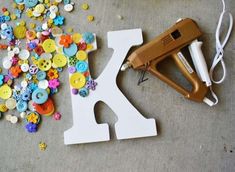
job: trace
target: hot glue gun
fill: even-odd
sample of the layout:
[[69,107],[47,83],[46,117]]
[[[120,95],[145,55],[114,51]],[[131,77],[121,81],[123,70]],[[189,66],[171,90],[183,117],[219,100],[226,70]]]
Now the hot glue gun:
[[[157,37],[155,39],[139,48],[131,54],[128,58],[126,63],[122,66],[121,70],[123,71],[130,67],[134,69],[139,69],[147,71],[151,73],[172,87],[187,98],[194,101],[208,103],[206,104],[211,105],[214,103],[205,97],[209,89],[208,87],[211,86],[211,82],[208,71],[207,65],[204,58],[203,54],[201,50],[202,42],[198,41],[198,38],[203,35],[196,22],[191,19],[187,18],[188,19],[181,19],[174,25],[169,29]],[[162,74],[158,69],[158,64],[166,58],[172,58],[179,69],[182,73],[185,78],[189,81],[192,86],[192,90],[188,90]],[[186,59],[184,55],[181,51],[184,47],[188,47],[196,72],[194,70]]]

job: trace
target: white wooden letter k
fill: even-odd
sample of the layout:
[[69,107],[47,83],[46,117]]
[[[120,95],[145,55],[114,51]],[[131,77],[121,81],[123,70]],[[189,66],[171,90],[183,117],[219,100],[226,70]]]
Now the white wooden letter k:
[[98,84],[95,91],[90,94],[89,96],[84,98],[78,95],[71,94],[72,101],[73,123],[73,127],[70,129],[64,132],[64,142],[66,145],[73,144],[78,144],[85,143],[106,141],[110,140],[109,128],[108,124],[97,124],[95,117],[94,110],[94,106],[98,101],[102,101],[108,105],[111,108],[118,118],[115,128],[116,135],[118,140],[153,136],[157,135],[156,123],[154,119],[147,119],[142,116],[137,110],[127,99],[122,93],[117,86],[116,82],[116,78],[123,62],[127,54],[131,47],[142,44],[143,42],[142,32],[141,29],[134,29],[132,30],[127,30],[108,32],[108,47],[114,50],[112,57],[107,65],[101,74],[96,80]]

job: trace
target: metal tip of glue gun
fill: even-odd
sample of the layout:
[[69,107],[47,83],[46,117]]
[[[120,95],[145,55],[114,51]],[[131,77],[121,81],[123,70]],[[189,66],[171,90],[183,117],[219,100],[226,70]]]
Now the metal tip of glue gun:
[[127,62],[121,66],[121,71],[125,71],[126,69],[130,68],[130,64],[131,63]]

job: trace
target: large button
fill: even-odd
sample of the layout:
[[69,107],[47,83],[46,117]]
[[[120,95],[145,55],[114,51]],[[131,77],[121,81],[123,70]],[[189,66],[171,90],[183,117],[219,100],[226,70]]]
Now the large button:
[[76,57],[78,60],[82,61],[86,60],[88,56],[86,52],[85,51],[81,51],[81,50],[77,52]]
[[78,62],[76,63],[76,67],[77,71],[83,73],[87,71],[88,70],[88,66],[87,62],[83,61]]
[[6,85],[1,86],[0,89],[0,98],[4,99],[5,100],[10,98],[12,94],[12,90],[9,86],[5,84]]
[[51,60],[41,59],[38,61],[38,66],[40,70],[44,71],[48,71],[51,67],[52,63],[51,65]]
[[37,104],[42,104],[46,102],[48,98],[48,94],[46,90],[44,89],[39,88],[35,90],[32,94],[32,98],[33,102],[35,102]]
[[10,98],[6,100],[5,104],[8,109],[11,110],[15,109],[16,105],[16,100],[12,98]]
[[44,41],[42,46],[43,46],[44,51],[47,53],[51,53],[55,51],[56,50],[56,46],[55,41],[51,39],[48,39]]
[[56,54],[53,58],[53,64],[57,67],[64,67],[67,63],[67,58],[62,54]]
[[40,80],[44,80],[46,77],[46,72],[42,71],[39,71],[36,75],[37,78],[40,82]]
[[16,38],[19,39],[24,39],[26,36],[26,32],[27,30],[25,26],[19,25],[20,26],[16,26],[13,31]]
[[72,44],[67,48],[64,47],[63,50],[64,54],[68,56],[69,57],[70,57],[74,56],[77,52],[78,48],[76,44],[74,43]]
[[17,102],[16,107],[17,111],[19,112],[23,112],[27,110],[27,103],[28,102],[24,101],[21,100]]
[[70,78],[70,83],[73,88],[79,89],[83,87],[84,87],[85,83],[86,83],[86,79],[84,75],[80,73],[76,72],[77,73],[72,74]]
[[38,0],[24,0],[25,5],[28,9],[29,8],[35,7],[38,3]]
[[49,116],[53,114],[55,109],[54,110],[54,105],[52,100],[50,98],[43,104],[36,104],[34,105],[35,109],[38,113],[42,115]]

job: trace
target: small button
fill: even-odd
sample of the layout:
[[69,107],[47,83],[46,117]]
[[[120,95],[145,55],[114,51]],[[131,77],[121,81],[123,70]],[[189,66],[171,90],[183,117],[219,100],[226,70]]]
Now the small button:
[[48,94],[46,90],[44,89],[39,88],[35,90],[32,94],[32,98],[33,102],[35,102],[37,104],[42,104],[46,102],[48,98]]
[[11,110],[15,109],[16,105],[16,100],[12,98],[10,98],[6,100],[5,104],[8,109]]
[[82,61],[86,60],[88,56],[86,52],[81,50],[77,52],[76,57],[78,60]]
[[24,39],[26,36],[26,32],[27,30],[25,26],[19,25],[15,27],[13,31],[14,32],[14,36],[18,39]]
[[42,80],[38,82],[38,88],[45,89],[47,89],[49,84],[48,81],[49,80]]
[[13,115],[10,119],[10,121],[12,124],[16,124],[18,121],[18,117],[14,116]]
[[88,70],[88,66],[87,62],[83,61],[80,61],[76,63],[76,68],[78,72],[83,73],[87,71]]
[[35,65],[31,65],[29,69],[29,73],[33,75],[37,73],[38,71],[38,67]]
[[27,72],[29,69],[29,65],[26,63],[25,63],[21,65],[21,69],[23,72]]
[[67,4],[64,6],[64,10],[67,12],[69,12],[73,11],[74,8],[72,4]]
[[72,38],[75,44],[76,42],[76,44],[79,43],[82,38],[82,35],[78,33],[74,33],[72,36]]
[[0,98],[4,99],[5,100],[10,98],[12,94],[12,90],[9,86],[5,84],[6,85],[1,86],[0,89]]
[[0,104],[0,112],[6,112],[8,110],[5,104]]
[[40,59],[38,62],[38,66],[40,70],[44,71],[48,71],[51,67],[52,66],[51,61],[52,60]]
[[36,75],[37,79],[40,81],[45,79],[46,77],[46,72],[42,71],[39,71]]
[[39,4],[37,5],[36,6],[34,10],[38,13],[41,14],[45,11],[45,6],[43,4]]
[[56,50],[56,46],[55,41],[51,39],[48,39],[44,41],[42,46],[43,46],[44,51],[47,53],[51,53],[55,51]]
[[73,88],[79,89],[83,87],[84,87],[85,83],[86,83],[86,79],[84,75],[80,73],[77,72],[73,74],[70,76],[70,83]]
[[28,102],[24,101],[21,100],[17,102],[16,107],[17,111],[19,112],[23,112],[27,110],[27,103]]

